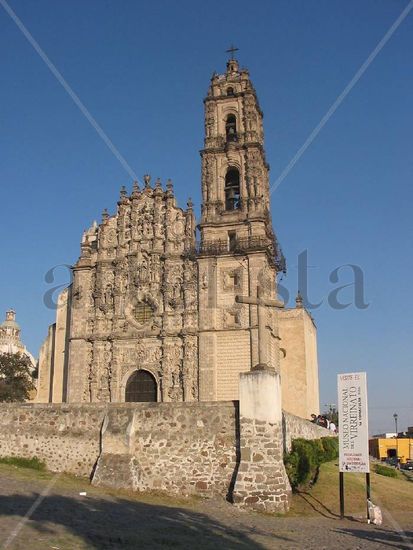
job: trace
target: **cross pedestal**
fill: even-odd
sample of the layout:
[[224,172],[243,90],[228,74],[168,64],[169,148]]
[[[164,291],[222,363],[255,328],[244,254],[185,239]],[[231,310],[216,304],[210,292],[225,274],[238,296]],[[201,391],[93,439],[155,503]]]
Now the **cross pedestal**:
[[254,366],[251,370],[273,370],[275,369],[268,364],[267,349],[267,334],[266,330],[267,326],[266,321],[266,308],[271,307],[279,309],[284,307],[284,303],[279,300],[269,299],[264,298],[262,289],[259,285],[257,288],[257,297],[236,295],[235,300],[238,303],[242,303],[257,306],[258,320],[258,364]]

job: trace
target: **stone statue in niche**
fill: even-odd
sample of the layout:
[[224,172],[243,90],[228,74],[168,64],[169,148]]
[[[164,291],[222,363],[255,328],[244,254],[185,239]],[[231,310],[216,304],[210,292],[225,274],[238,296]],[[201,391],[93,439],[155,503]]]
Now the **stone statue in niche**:
[[197,296],[196,295],[196,288],[188,285],[185,290],[184,293],[184,303],[186,312],[190,311],[196,307]]
[[153,254],[152,256],[151,269],[151,282],[154,283],[160,283],[161,277],[161,265],[160,258],[158,254]]
[[177,308],[178,306],[182,305],[182,281],[178,278],[177,278],[173,281],[172,286],[172,299],[170,302],[173,308]]
[[112,286],[111,284],[107,284],[105,288],[104,295],[104,301],[103,305],[105,309],[105,312],[112,310],[113,306],[113,291]]
[[171,386],[168,390],[168,395],[171,401],[182,401],[182,392],[181,377],[179,371],[179,366],[175,366],[175,368],[171,372],[170,380]]
[[210,137],[214,134],[215,116],[215,109],[213,104],[212,103],[208,103],[206,107],[205,129],[206,133],[206,137]]
[[119,314],[122,315],[124,314],[126,299],[127,286],[128,276],[127,272],[122,270],[119,275],[118,289],[119,297]]
[[201,286],[203,290],[208,289],[208,270],[205,270],[201,276],[201,282],[202,280]]
[[139,287],[140,286],[148,282],[149,278],[149,260],[148,255],[144,253],[141,257],[139,263],[137,267],[137,273],[135,277],[135,285]]
[[257,125],[257,119],[256,115],[255,102],[254,98],[250,95],[246,95],[244,100],[245,116],[245,121],[246,129],[249,131],[255,130]]

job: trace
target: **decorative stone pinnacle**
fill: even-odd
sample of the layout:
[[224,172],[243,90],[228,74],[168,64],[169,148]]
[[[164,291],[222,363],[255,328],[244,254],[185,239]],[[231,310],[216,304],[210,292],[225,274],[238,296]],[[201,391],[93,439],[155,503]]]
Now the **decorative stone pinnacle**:
[[103,223],[107,221],[109,218],[109,214],[107,210],[107,208],[104,208],[102,215],[102,221]]
[[303,308],[303,299],[299,290],[298,292],[295,300],[296,304],[296,308]]
[[16,312],[12,308],[6,311],[6,321],[15,321],[16,316]]
[[148,174],[146,174],[142,177],[144,178],[145,188],[150,188],[150,186],[151,176]]
[[125,185],[122,185],[122,186],[120,190],[120,197],[122,198],[126,198],[127,196],[127,191]]
[[160,177],[159,179],[159,176],[156,180],[155,184],[155,188],[158,189],[162,189]]
[[139,185],[137,181],[134,181],[133,183],[132,198],[135,198],[139,196],[139,192],[140,190]]
[[168,192],[173,193],[173,184],[171,179],[169,178],[166,183],[166,187],[167,191],[170,191]]
[[193,203],[191,197],[189,197],[187,203],[187,205],[188,209],[192,209],[193,207]]

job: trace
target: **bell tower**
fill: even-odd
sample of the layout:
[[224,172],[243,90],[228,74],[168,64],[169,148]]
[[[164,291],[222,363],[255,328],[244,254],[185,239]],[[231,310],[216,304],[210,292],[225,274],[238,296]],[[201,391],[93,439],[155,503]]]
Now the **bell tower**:
[[[270,212],[269,171],[264,149],[263,116],[256,93],[247,70],[240,68],[237,60],[232,57],[228,60],[225,74],[214,74],[205,100],[205,128],[204,147],[201,152],[202,166],[202,207],[200,229],[201,242],[198,254],[199,276],[199,354],[200,400],[238,399],[238,373],[247,371],[258,362],[257,307],[235,302],[235,295],[257,296],[258,286],[264,298],[276,298],[276,273],[284,269],[283,260],[273,231]],[[278,348],[277,335],[272,331],[274,338],[268,338],[268,353],[272,366],[278,371]],[[275,325],[275,315],[269,311],[268,327]]]
[[201,240],[203,247],[217,241],[233,245],[236,239],[273,239],[269,208],[269,167],[266,161],[263,145],[263,114],[247,70],[239,68],[238,61],[232,58],[228,61],[225,74],[221,75],[214,74],[205,101],[205,131],[204,148],[201,152],[202,162],[202,199]]

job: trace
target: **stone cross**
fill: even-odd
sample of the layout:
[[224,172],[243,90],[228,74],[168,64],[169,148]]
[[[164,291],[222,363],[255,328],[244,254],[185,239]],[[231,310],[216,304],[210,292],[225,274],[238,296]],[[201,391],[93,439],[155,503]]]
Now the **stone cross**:
[[271,367],[267,364],[266,329],[266,307],[282,308],[284,307],[284,303],[278,300],[268,299],[264,298],[262,289],[259,285],[257,288],[257,297],[236,295],[235,300],[238,303],[242,303],[257,306],[258,314],[258,364],[253,368],[256,370],[270,369]]

